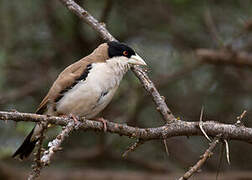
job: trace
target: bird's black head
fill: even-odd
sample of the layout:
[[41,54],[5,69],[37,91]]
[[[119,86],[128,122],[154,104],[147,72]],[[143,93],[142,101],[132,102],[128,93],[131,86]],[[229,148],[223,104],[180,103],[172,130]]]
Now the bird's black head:
[[111,41],[107,43],[108,45],[108,54],[109,58],[118,57],[120,57],[116,60],[122,61],[124,63],[126,62],[127,64],[132,65],[147,65],[143,59],[138,55],[137,55],[133,49],[122,43],[117,42],[113,41]]
[[111,41],[107,43],[109,47],[108,50],[108,54],[109,58],[121,56],[124,56],[129,58],[133,55],[137,55],[136,54],[133,49],[122,43],[114,41]]

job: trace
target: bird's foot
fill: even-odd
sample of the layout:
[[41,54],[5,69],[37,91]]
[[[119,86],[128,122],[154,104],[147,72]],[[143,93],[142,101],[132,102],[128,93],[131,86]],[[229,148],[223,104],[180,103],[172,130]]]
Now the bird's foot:
[[60,115],[60,117],[69,118],[73,119],[74,121],[75,126],[78,126],[80,124],[79,117],[73,114],[69,114],[67,115]]
[[73,114],[69,114],[69,118],[70,116],[74,121],[74,126],[76,130],[79,129],[79,128],[81,124],[82,123],[78,120],[80,120],[79,116],[77,116]]
[[79,117],[73,114],[69,114],[69,117],[73,119],[75,123],[75,124],[79,123]]
[[98,121],[99,121],[103,123],[104,132],[107,132],[107,120],[106,120],[102,117],[100,117],[95,120]]

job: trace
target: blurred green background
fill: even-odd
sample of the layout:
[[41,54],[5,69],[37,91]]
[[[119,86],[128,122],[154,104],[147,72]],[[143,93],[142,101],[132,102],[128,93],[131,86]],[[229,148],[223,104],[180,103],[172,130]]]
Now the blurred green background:
[[[246,109],[248,113],[243,121],[246,126],[252,127],[251,119],[252,115],[252,68],[248,66],[239,67],[226,64],[211,64],[200,60],[195,51],[200,48],[214,49],[218,50],[229,49],[239,52],[244,51],[251,54],[252,46],[252,2],[248,0],[239,1],[235,0],[223,1],[211,0],[105,0],[78,0],[77,2],[103,23],[104,21],[108,29],[117,39],[130,45],[145,59],[150,69],[148,73],[162,95],[166,97],[167,104],[176,117],[188,121],[199,121],[201,107],[204,106],[204,120],[212,120],[228,123],[236,123],[236,118]],[[29,0],[0,0],[0,111],[16,110],[22,112],[34,112],[42,99],[59,73],[68,65],[87,55],[103,41],[90,27],[82,22],[78,17],[67,10],[59,1]],[[177,178],[195,163],[208,146],[206,139],[202,137],[175,137],[167,140],[170,155],[167,156],[162,141],[149,141],[130,154],[127,159],[122,159],[122,153],[136,140],[107,133],[83,132],[74,132],[63,145],[63,151],[57,154],[53,162],[49,168],[43,170],[41,179],[51,178],[58,179],[170,179]],[[132,72],[128,72],[123,80],[117,93],[112,102],[101,115],[112,121],[139,127],[156,127],[163,124],[161,118],[155,108],[154,104]],[[31,159],[22,163],[9,158],[23,140],[24,136],[32,129],[33,123],[0,122],[0,179],[24,179],[30,169]],[[252,160],[251,145],[231,140],[230,145],[231,163],[230,167],[223,159],[220,178],[227,179],[251,178]],[[200,174],[192,179],[214,179],[217,169],[220,156],[220,147],[218,147],[214,155],[204,166]],[[59,129],[55,128],[48,133],[48,140],[52,139],[57,133]]]

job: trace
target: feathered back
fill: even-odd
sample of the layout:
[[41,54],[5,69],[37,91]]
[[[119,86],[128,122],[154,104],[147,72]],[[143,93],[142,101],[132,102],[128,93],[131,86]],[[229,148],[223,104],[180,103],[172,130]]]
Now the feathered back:
[[99,45],[91,54],[83,58],[64,69],[63,72],[61,72],[56,80],[50,89],[48,93],[42,101],[36,111],[37,114],[42,114],[47,111],[47,107],[49,101],[51,105],[55,107],[56,106],[56,102],[55,101],[61,96],[64,91],[70,87],[72,87],[76,80],[77,79],[84,74],[87,67],[87,65],[88,65],[92,63],[105,62],[108,58],[109,60],[108,51],[108,44],[106,43],[102,43],[104,44]]

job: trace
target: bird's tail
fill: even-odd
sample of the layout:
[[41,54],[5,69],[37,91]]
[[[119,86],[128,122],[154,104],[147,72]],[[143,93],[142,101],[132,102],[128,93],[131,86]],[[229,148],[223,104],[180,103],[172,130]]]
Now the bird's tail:
[[14,157],[19,156],[19,157],[22,161],[23,159],[28,157],[31,153],[35,147],[35,145],[38,139],[36,139],[32,136],[34,136],[34,131],[36,127],[37,126],[35,126],[25,139],[22,144],[16,151],[12,156],[14,159]]

